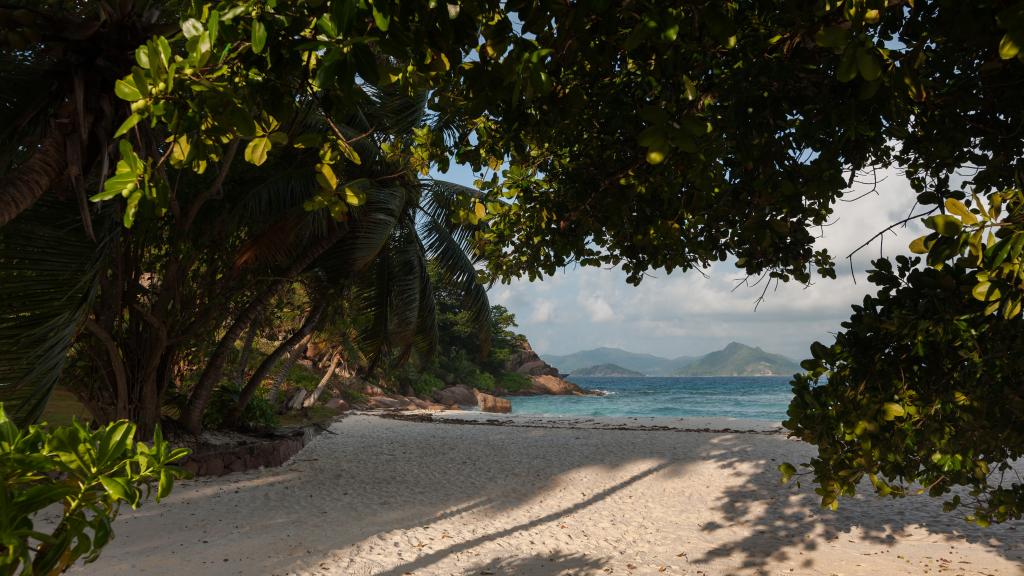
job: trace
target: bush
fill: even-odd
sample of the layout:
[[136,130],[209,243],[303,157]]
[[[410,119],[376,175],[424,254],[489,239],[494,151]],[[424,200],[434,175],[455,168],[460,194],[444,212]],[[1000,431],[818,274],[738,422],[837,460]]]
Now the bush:
[[[242,389],[235,383],[225,382],[215,389],[207,406],[203,421],[204,427],[211,429],[220,429],[227,423],[223,420],[230,410],[236,405]],[[244,426],[252,428],[272,428],[277,426],[277,417],[273,407],[267,399],[265,393],[262,389],[258,389],[246,406],[239,423]]]
[[496,386],[510,392],[522,390],[529,388],[532,382],[528,376],[514,372],[502,372],[497,378]]
[[419,374],[418,377],[411,382],[411,386],[416,395],[425,397],[429,397],[436,391],[445,387],[444,381],[432,374],[424,372]]
[[[0,491],[0,574],[60,574],[81,558],[87,563],[97,560],[101,550],[113,536],[112,525],[122,501],[136,509],[142,502],[143,488],[147,497],[156,483],[156,502],[171,492],[174,480],[187,476],[185,471],[171,464],[189,454],[187,449],[170,449],[157,426],[151,446],[134,442],[135,424],[122,420],[93,431],[75,419],[72,425],[49,430],[36,424],[21,430],[8,419],[0,403],[0,474],[3,478],[3,487]],[[33,521],[39,511],[56,504],[63,505],[63,518],[49,534],[36,531]]]

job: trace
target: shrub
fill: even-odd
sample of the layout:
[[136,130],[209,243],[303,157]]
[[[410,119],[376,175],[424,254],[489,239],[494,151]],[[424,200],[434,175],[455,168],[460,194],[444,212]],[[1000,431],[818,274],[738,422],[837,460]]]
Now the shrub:
[[[204,414],[203,423],[206,428],[215,429],[221,428],[226,424],[224,418],[237,402],[242,390],[236,383],[224,382],[213,392]],[[263,389],[259,389],[246,406],[239,423],[249,428],[272,428],[277,426],[277,417],[273,407],[267,399]]]
[[431,396],[435,390],[439,390],[445,387],[445,382],[433,374],[424,372],[418,375],[411,383],[412,388],[416,395],[426,397]]
[[527,376],[514,372],[502,372],[497,378],[496,386],[510,392],[526,389],[531,386],[531,379]]
[[[136,509],[155,487],[156,502],[171,492],[174,480],[188,475],[185,471],[171,464],[189,454],[187,449],[171,449],[163,439],[159,427],[155,430],[152,445],[133,442],[137,427],[124,419],[93,431],[77,420],[70,425],[49,430],[43,426],[33,425],[21,430],[9,419],[0,403],[0,473],[4,481],[0,493],[0,574],[59,574],[81,558],[87,563],[98,559],[101,550],[113,536],[112,524],[123,500]],[[56,527],[49,533],[37,531],[33,521],[38,512],[56,503],[63,506],[63,515]]]

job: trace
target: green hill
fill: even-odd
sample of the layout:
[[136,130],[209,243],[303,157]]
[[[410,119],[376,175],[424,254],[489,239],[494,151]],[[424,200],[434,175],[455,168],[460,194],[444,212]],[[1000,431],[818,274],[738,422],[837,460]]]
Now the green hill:
[[645,374],[622,367],[615,364],[606,363],[579,369],[572,371],[571,375],[576,376],[601,377],[643,377]]
[[605,347],[582,351],[566,355],[556,355],[544,354],[541,358],[564,373],[574,373],[580,369],[605,364],[612,364],[645,375],[653,376],[658,375],[667,376],[689,364],[695,358],[687,356],[670,359],[648,354],[630,352],[622,349]]
[[676,371],[674,375],[681,376],[747,376],[770,375],[790,375],[801,370],[797,363],[786,357],[776,354],[769,353],[759,348],[733,342],[722,350],[710,353],[700,358],[680,370]]

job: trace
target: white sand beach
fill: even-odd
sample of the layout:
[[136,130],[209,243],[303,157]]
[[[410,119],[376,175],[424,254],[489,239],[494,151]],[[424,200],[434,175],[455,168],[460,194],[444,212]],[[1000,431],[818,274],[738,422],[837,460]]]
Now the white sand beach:
[[338,422],[283,467],[182,483],[164,503],[124,512],[115,524],[116,537],[96,563],[75,568],[72,574],[133,575],[482,575],[716,575],[735,574],[852,575],[949,574],[1011,576],[1024,574],[1024,523],[980,529],[940,510],[940,501],[918,496],[897,501],[865,495],[843,501],[838,512],[820,510],[811,486],[780,485],[776,466],[783,461],[802,462],[812,455],[811,447],[772,433],[598,429],[630,426],[741,429],[744,423],[658,421],[650,419],[554,420],[560,427],[549,428],[552,419],[476,415],[468,418],[520,422],[524,427],[399,421],[355,414]]

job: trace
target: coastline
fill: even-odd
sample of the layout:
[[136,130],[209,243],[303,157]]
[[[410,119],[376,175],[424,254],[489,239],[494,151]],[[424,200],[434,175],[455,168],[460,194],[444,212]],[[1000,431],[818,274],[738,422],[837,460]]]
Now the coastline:
[[594,430],[699,432],[708,433],[737,433],[786,434],[779,421],[726,418],[707,418],[644,416],[562,416],[520,413],[500,414],[475,411],[447,411],[443,412],[409,411],[410,412],[374,414],[386,418],[443,424],[472,424],[513,427]]
[[[589,425],[628,425],[633,418],[599,419],[451,413],[429,422],[358,413],[342,418],[282,467],[182,482],[164,503],[124,512],[115,525],[116,538],[96,563],[74,569],[71,574],[310,575],[324,576],[561,575],[754,575],[769,574],[866,576],[932,573],[1020,576],[1024,558],[1023,525],[1017,522],[982,530],[940,510],[941,502],[925,497],[890,500],[864,494],[843,501],[838,513],[819,509],[812,486],[779,485],[778,462],[803,462],[813,454],[812,447],[779,434],[746,430],[726,433],[691,431],[685,418],[672,428],[594,428]],[[639,426],[663,426],[669,422],[638,420]]]

